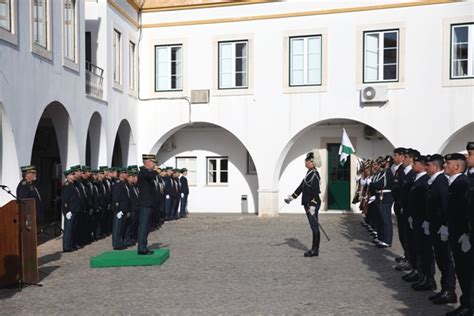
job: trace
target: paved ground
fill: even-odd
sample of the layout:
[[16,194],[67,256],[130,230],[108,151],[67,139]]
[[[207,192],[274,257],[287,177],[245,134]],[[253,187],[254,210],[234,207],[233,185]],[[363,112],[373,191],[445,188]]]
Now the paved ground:
[[160,230],[151,234],[149,240],[157,246],[170,248],[171,257],[163,266],[96,269],[89,268],[89,258],[111,248],[110,238],[98,242],[74,253],[64,254],[60,252],[60,240],[52,240],[40,246],[40,271],[44,288],[29,287],[20,292],[0,290],[0,315],[105,314],[178,314],[182,315],[247,314],[380,315],[441,315],[447,311],[452,310],[452,306],[434,306],[426,299],[430,293],[413,291],[400,278],[402,274],[392,269],[394,256],[400,249],[399,244],[388,250],[375,249],[360,222],[358,214],[342,215],[321,215],[321,221],[332,241],[322,240],[320,258],[304,258],[302,254],[310,243],[310,232],[304,215],[289,215],[271,219],[262,219],[254,216],[222,215],[195,215],[179,221],[168,223]]

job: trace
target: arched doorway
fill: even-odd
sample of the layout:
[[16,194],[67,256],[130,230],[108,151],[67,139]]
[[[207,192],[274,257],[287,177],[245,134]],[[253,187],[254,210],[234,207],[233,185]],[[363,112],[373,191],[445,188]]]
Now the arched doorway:
[[124,167],[132,164],[136,164],[137,155],[136,150],[136,146],[133,135],[130,125],[128,121],[124,119],[121,122],[118,128],[114,143],[112,155],[111,165],[115,167]]
[[[319,169],[321,177],[321,195],[322,203],[321,210],[343,211],[352,209],[350,202],[353,196],[355,188],[355,180],[358,162],[362,159],[372,158],[391,153],[394,147],[390,141],[380,132],[368,125],[357,121],[345,119],[330,119],[319,122],[307,127],[294,136],[283,152],[281,158],[281,164],[278,170],[280,213],[302,213],[301,207],[295,203],[288,205],[283,205],[281,201],[297,187],[306,171],[304,160],[306,153],[314,149],[319,149],[322,165]],[[356,152],[350,158],[344,166],[339,163],[339,146],[341,142],[343,126],[347,132]]]
[[474,121],[461,128],[450,136],[443,144],[440,149],[440,153],[444,155],[449,153],[462,152],[466,153],[466,146],[468,141],[474,141]]
[[105,130],[102,125],[102,118],[98,112],[94,112],[90,120],[87,136],[86,149],[86,165],[96,168],[102,164],[106,164],[106,153],[105,134]]
[[76,138],[69,115],[63,105],[58,102],[52,102],[45,109],[38,123],[33,144],[31,160],[31,164],[36,165],[38,173],[37,180],[35,184],[40,194],[44,209],[44,222],[41,224],[47,224],[61,220],[59,199],[60,195],[64,169],[73,164],[79,164],[78,148]]
[[258,183],[257,170],[252,158],[245,145],[233,134],[224,128],[210,123],[197,122],[190,125],[179,126],[167,133],[156,142],[154,149],[157,153],[158,163],[162,165],[180,168],[186,167],[189,171],[188,180],[190,186],[189,207],[189,212],[242,213],[256,213],[258,209]]

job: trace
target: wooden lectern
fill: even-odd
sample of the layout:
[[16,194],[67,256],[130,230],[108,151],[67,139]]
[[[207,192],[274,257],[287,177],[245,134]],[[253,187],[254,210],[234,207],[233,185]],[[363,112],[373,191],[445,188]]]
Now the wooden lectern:
[[10,286],[17,284],[21,287],[24,284],[36,284],[39,280],[37,248],[35,199],[25,199],[21,201],[13,200],[0,208],[0,288]]

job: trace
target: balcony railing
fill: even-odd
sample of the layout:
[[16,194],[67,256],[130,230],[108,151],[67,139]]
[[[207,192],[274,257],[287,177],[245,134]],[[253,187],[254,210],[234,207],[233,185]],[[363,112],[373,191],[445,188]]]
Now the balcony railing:
[[99,99],[103,99],[103,69],[86,61],[86,94],[94,97]]

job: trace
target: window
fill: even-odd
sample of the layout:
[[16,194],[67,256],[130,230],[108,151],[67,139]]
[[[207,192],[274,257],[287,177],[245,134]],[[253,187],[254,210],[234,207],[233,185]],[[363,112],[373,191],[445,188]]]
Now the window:
[[32,14],[33,20],[33,42],[38,45],[46,49],[48,44],[48,27],[49,29],[48,20],[48,14],[47,7],[48,5],[47,0],[33,0]]
[[384,31],[376,31],[364,32],[364,83],[391,81],[398,81],[399,39],[399,30],[386,30]]
[[176,167],[180,169],[184,168],[188,169],[188,173],[187,178],[188,180],[188,184],[191,185],[195,186],[197,184],[196,167],[196,157],[176,157]]
[[257,174],[256,168],[253,160],[250,154],[247,151],[247,174]]
[[182,90],[182,45],[172,45],[168,46],[155,46],[155,91],[161,91]]
[[10,32],[12,30],[11,19],[11,0],[0,0],[0,27]]
[[470,78],[474,77],[474,22],[469,24],[455,25],[451,25],[451,79]]
[[63,5],[64,5],[63,10],[64,10],[63,15],[63,29],[64,57],[76,62],[76,0],[64,0]]
[[294,37],[290,38],[290,82],[290,86],[315,85],[321,85],[321,35],[318,36]]
[[115,29],[114,28],[113,47],[113,66],[114,64],[113,73],[113,79],[115,83],[120,84],[121,84],[121,53],[121,33]]
[[237,41],[235,42],[219,42],[219,89],[248,88],[248,41]]
[[212,185],[227,184],[228,182],[228,157],[207,157],[207,166],[208,164],[207,171],[208,171],[207,182],[208,185]]
[[129,86],[130,90],[135,90],[135,43],[131,42],[129,42]]

